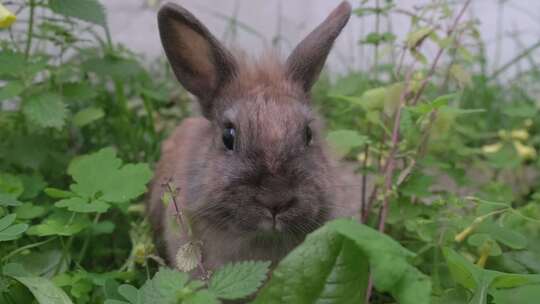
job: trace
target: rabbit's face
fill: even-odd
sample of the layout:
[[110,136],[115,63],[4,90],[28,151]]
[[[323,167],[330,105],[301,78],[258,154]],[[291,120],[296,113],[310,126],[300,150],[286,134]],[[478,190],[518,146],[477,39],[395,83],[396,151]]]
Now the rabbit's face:
[[317,117],[310,111],[309,92],[319,75],[335,40],[349,19],[351,12],[351,5],[344,1],[316,28],[300,42],[283,64],[271,61],[267,64],[258,65],[246,65],[231,54],[208,30],[198,19],[180,6],[168,4],[161,8],[158,17],[160,33],[165,52],[176,76],[185,89],[197,97],[204,116],[211,122],[213,139],[210,147],[201,147],[205,152],[203,163],[194,164],[189,178],[191,186],[187,191],[187,202],[194,208],[191,215],[195,218],[204,218],[206,223],[216,229],[236,230],[245,233],[280,235],[303,235],[320,225],[332,214],[332,194],[331,179],[328,161],[323,151]]
[[322,147],[317,118],[299,93],[298,97],[282,94],[264,92],[238,98],[231,106],[225,107],[214,124],[214,137],[211,155],[217,167],[213,170],[221,173],[214,176],[220,189],[210,190],[208,204],[220,207],[207,214],[206,222],[219,223],[228,217],[226,227],[245,233],[250,232],[257,234],[276,234],[285,233],[299,236],[311,231],[328,219],[332,209],[332,194],[328,182],[329,176],[328,161]]

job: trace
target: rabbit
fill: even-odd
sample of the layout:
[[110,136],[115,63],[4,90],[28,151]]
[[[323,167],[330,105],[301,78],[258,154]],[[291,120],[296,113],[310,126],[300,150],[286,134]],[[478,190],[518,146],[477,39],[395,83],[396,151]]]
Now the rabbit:
[[148,206],[149,218],[158,239],[162,240],[165,259],[173,266],[179,248],[190,240],[175,222],[175,206],[161,202],[167,185],[173,185],[175,201],[190,223],[193,238],[200,242],[203,268],[212,271],[226,263],[247,260],[270,260],[274,265],[303,240],[307,234],[334,218],[354,215],[356,208],[350,204],[358,201],[347,187],[337,187],[343,177],[325,143],[321,118],[311,106],[310,90],[318,78],[334,42],[348,21],[351,13],[351,5],[345,1],[335,8],[325,20],[300,42],[283,63],[276,55],[268,54],[253,63],[242,56],[236,56],[224,47],[195,16],[179,5],[168,3],[161,7],[158,13],[158,25],[163,48],[176,77],[183,87],[198,99],[202,116],[184,119],[164,143],[150,191]]

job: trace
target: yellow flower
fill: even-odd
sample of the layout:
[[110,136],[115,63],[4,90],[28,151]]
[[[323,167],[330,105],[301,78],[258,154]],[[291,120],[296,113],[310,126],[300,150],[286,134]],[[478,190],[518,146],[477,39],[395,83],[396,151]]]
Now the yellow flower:
[[7,28],[16,20],[16,16],[10,11],[1,4],[0,5],[0,28]]
[[528,146],[525,145],[518,141],[514,141],[513,143],[516,150],[519,156],[524,159],[535,159],[537,155],[537,153],[534,147]]
[[524,121],[524,126],[527,128],[531,127],[533,124],[533,123],[532,119],[528,118]]
[[503,146],[500,142],[498,143],[488,145],[484,145],[482,148],[482,151],[486,154],[495,153],[499,151],[502,147]]
[[518,139],[516,140],[526,141],[529,137],[529,135],[527,131],[523,129],[517,129],[519,130],[515,130],[511,131],[511,135],[510,135],[512,139]]

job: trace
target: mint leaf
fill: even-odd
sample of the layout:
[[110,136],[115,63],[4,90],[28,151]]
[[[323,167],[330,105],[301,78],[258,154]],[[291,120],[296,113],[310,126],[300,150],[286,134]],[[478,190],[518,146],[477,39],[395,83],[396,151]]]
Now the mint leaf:
[[241,299],[255,292],[263,282],[269,269],[270,262],[245,261],[243,262],[227,264],[215,272],[212,277],[209,284],[209,290],[214,293],[217,297],[224,299]]

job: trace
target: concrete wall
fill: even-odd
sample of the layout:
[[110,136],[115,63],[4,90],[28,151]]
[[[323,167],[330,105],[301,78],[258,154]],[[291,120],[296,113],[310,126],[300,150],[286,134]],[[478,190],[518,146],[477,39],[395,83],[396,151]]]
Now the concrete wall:
[[[340,0],[171,0],[187,8],[205,23],[214,34],[229,41],[234,40],[234,44],[254,54],[271,45],[272,40],[280,33],[282,37],[280,47],[285,54],[312,29],[338,4]],[[540,39],[540,1],[528,0],[507,0],[504,10],[502,27],[505,35],[499,56],[496,51],[497,6],[500,0],[473,0],[471,8],[467,13],[468,17],[476,17],[480,22],[481,34],[488,43],[488,52],[490,62],[502,64],[517,54],[520,49],[516,44],[529,45]],[[108,19],[114,40],[125,44],[134,50],[152,57],[160,55],[162,51],[158,37],[155,14],[156,9],[159,5],[159,0],[102,0],[108,10]],[[371,54],[362,54],[362,50],[356,43],[359,37],[373,30],[374,19],[368,18],[363,21],[354,16],[343,35],[339,39],[331,56],[329,65],[331,69],[340,71],[347,67],[364,68],[369,67],[372,61]],[[391,21],[393,30],[402,38],[409,29],[409,19],[401,15],[392,15]],[[238,20],[257,32],[239,29],[236,36],[227,31],[230,16],[237,16]],[[428,0],[396,0],[398,7],[412,11],[420,4],[430,3]],[[361,1],[350,0],[354,7],[359,7]],[[520,33],[520,35],[511,34],[511,32]],[[367,5],[373,5],[371,0]],[[434,50],[427,50],[428,54]],[[383,28],[388,24],[384,23]]]

